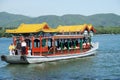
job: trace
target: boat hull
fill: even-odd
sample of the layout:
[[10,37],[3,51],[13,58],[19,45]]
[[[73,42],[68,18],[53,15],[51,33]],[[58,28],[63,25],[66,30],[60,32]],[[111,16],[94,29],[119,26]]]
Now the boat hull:
[[78,58],[90,56],[95,54],[97,49],[98,49],[98,47],[99,43],[94,43],[93,46],[93,48],[92,48],[88,51],[80,53],[70,54],[59,55],[51,56],[26,56],[20,55],[22,56],[18,55],[13,56],[7,55],[3,55],[1,56],[1,60],[6,62],[9,63],[15,64],[16,63],[20,64],[23,63],[21,64],[35,63],[39,63],[53,61],[62,60],[67,59]]

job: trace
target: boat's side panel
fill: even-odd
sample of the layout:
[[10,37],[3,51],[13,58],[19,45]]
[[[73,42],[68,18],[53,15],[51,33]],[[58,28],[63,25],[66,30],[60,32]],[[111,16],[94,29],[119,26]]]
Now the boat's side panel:
[[96,43],[94,45],[93,43],[93,48],[89,51],[83,53],[69,54],[65,55],[53,56],[31,56],[27,57],[27,61],[30,63],[38,63],[50,61],[54,61],[58,60],[69,59],[73,58],[84,57],[89,56],[95,54],[95,50],[98,49],[98,45],[100,44]]
[[26,58],[26,56],[22,56],[18,55],[12,56],[9,55],[9,56],[2,55],[1,58],[2,60],[7,62],[8,63],[13,63],[11,64],[18,63],[29,63]]
[[69,59],[76,58],[80,57],[78,58],[89,56],[94,54],[96,52],[94,51],[93,51],[89,53],[78,54],[68,55],[61,56],[57,56],[45,57],[47,56],[43,57],[34,57],[36,56],[31,57],[27,57],[27,61],[30,63],[38,63],[52,61],[60,60]]

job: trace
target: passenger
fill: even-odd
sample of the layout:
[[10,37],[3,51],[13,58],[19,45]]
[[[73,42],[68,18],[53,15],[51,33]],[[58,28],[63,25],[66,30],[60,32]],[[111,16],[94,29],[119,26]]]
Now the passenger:
[[86,46],[86,43],[83,43],[83,47],[85,50]]
[[66,48],[68,47],[64,46],[64,50],[68,49]]
[[10,55],[15,55],[15,47],[13,43],[11,43],[11,45],[9,47],[9,51]]
[[51,45],[50,39],[48,42],[48,51],[50,49]]
[[21,44],[22,51],[22,55],[25,55],[26,53],[26,47],[27,45],[25,41],[23,40]]
[[21,55],[21,44],[22,43],[18,42],[16,48],[17,54],[20,55]]
[[76,39],[75,44],[78,48],[79,43],[78,45],[78,40],[77,41]]
[[89,48],[90,48],[90,44],[91,43],[87,42],[86,47]]
[[69,44],[69,48],[72,49],[72,41],[70,41]]
[[29,46],[28,49],[28,56],[31,56],[31,50]]

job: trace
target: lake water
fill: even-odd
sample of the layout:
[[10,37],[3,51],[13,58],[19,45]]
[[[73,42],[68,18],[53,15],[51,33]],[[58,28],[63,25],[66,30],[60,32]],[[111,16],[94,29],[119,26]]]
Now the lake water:
[[[100,45],[98,50],[97,51],[95,56],[93,56],[85,58],[80,58],[67,60],[63,60],[54,62],[49,62],[38,64],[17,64],[8,64],[2,61],[0,61],[0,80],[120,80],[120,35],[112,35],[106,34],[108,35],[96,35],[93,37],[93,41],[95,41],[99,42]],[[12,40],[11,38],[0,38],[0,55],[4,54],[8,54],[8,47]]]

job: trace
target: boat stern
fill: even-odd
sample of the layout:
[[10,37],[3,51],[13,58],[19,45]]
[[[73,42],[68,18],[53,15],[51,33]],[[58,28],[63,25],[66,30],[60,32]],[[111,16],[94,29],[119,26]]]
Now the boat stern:
[[1,60],[7,62],[7,63],[16,64],[14,63],[19,64],[23,63],[24,64],[28,63],[26,56],[20,55],[13,55],[15,56],[7,55],[2,55],[1,58]]

